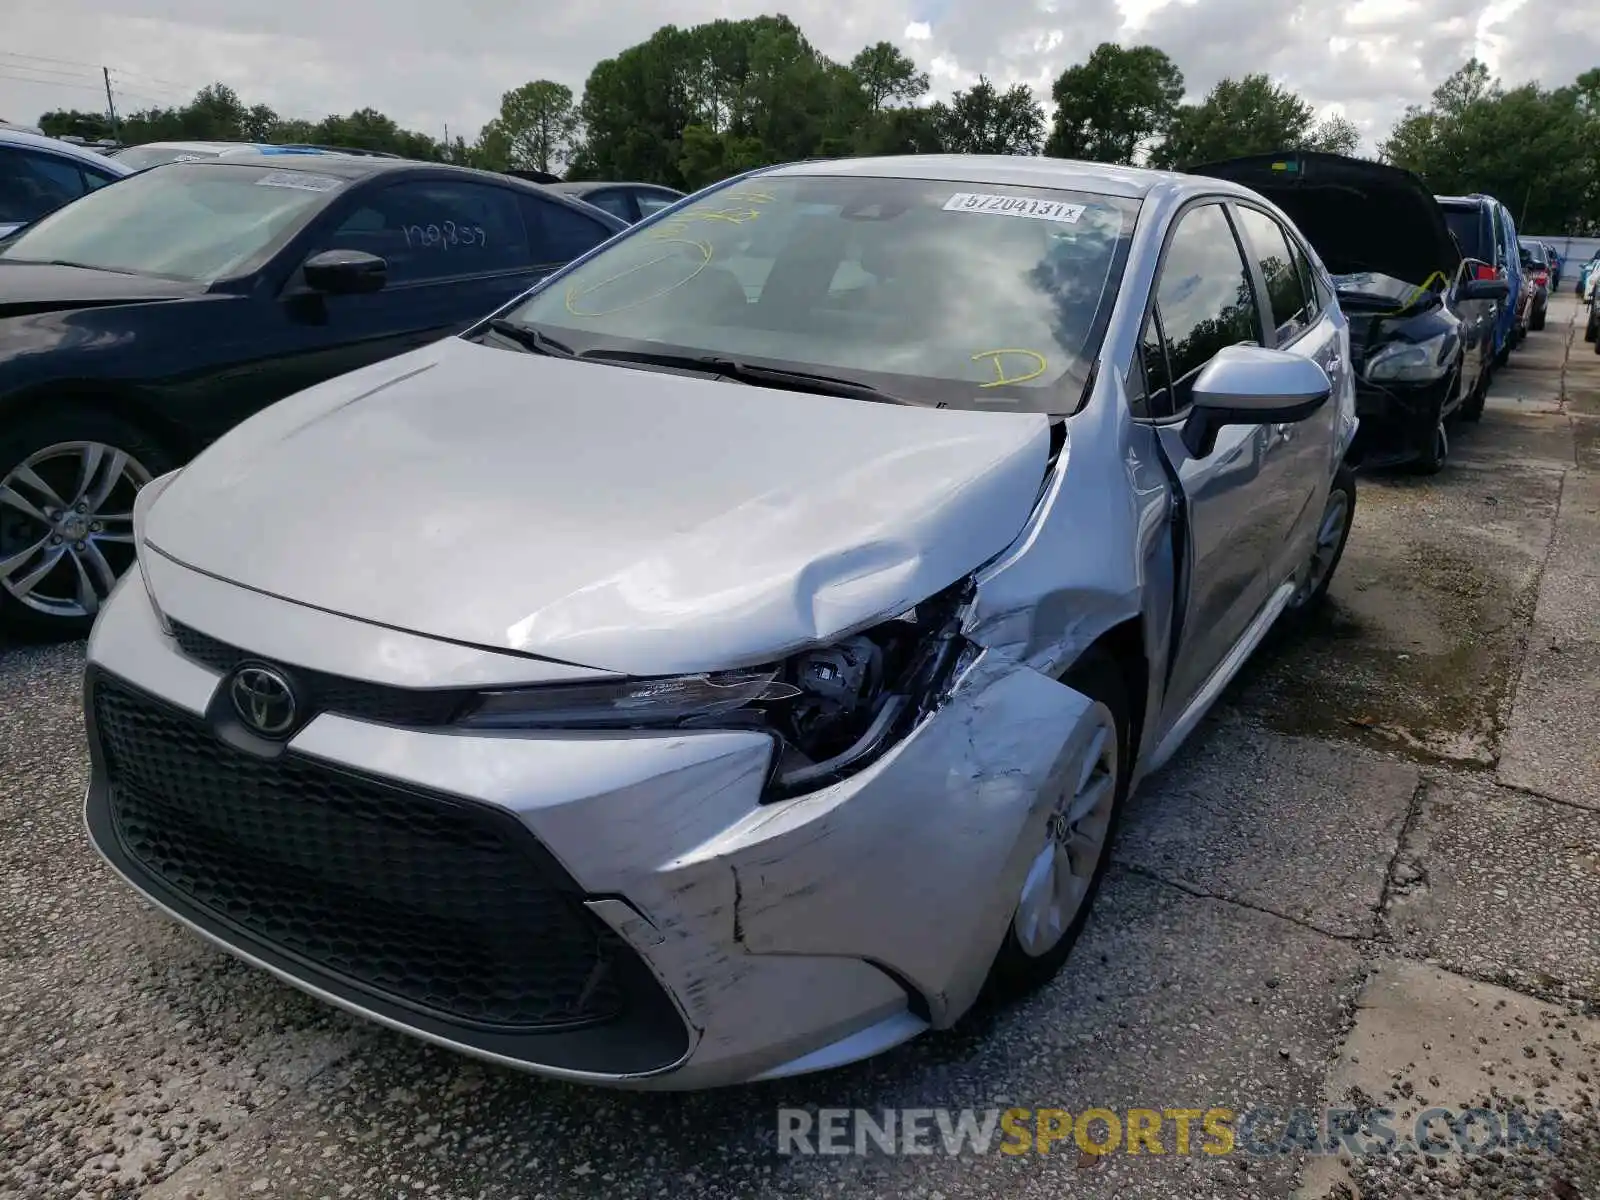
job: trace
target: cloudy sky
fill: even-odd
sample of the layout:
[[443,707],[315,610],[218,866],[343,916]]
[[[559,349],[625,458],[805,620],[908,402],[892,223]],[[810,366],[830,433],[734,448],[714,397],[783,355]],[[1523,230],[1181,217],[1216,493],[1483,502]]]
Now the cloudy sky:
[[968,85],[982,72],[1001,82],[1029,82],[1047,99],[1050,80],[1103,40],[1154,43],[1175,57],[1194,98],[1223,76],[1265,70],[1328,113],[1342,112],[1361,125],[1370,143],[1383,137],[1407,104],[1423,100],[1438,81],[1476,52],[1510,84],[1535,79],[1553,87],[1600,63],[1600,29],[1582,0],[957,0],[653,0],[610,0],[602,5],[560,0],[53,0],[11,6],[0,47],[0,118],[34,123],[41,112],[58,107],[103,108],[98,66],[109,66],[120,108],[180,102],[210,80],[225,80],[249,103],[266,102],[285,115],[315,117],[372,105],[419,131],[472,135],[496,109],[500,92],[534,78],[554,78],[580,91],[590,66],[670,22],[682,25],[782,10],[826,53],[846,59],[866,43],[887,38],[906,48],[932,75],[936,94]]

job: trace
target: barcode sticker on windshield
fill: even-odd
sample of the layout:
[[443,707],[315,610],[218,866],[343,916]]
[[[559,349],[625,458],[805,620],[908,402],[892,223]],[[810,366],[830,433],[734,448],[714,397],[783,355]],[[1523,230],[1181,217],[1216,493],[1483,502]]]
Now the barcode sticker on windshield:
[[256,182],[258,186],[284,187],[319,192],[331,191],[339,187],[342,181],[336,178],[321,175],[292,171],[271,170]]
[[1085,206],[1057,201],[991,194],[956,193],[943,206],[943,210],[996,215],[1001,215],[1076,224],[1085,210]]

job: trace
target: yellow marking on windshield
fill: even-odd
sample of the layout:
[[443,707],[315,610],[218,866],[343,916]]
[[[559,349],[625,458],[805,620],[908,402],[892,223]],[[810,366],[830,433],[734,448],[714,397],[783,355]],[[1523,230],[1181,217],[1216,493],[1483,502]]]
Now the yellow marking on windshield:
[[659,238],[662,245],[685,245],[693,247],[700,252],[701,261],[683,278],[636,299],[612,308],[593,311],[583,310],[577,306],[579,301],[612,283],[625,278],[635,273],[673,258],[674,254],[668,253],[630,267],[580,291],[576,284],[569,285],[565,295],[565,305],[570,314],[581,317],[604,317],[634,308],[665,295],[687,284],[709,265],[713,256],[713,249],[709,243],[677,238]]
[[[993,381],[977,385],[981,388],[987,389],[1030,381],[1039,377],[1048,369],[1048,361],[1045,356],[1035,351],[1017,348],[1003,348],[983,351],[973,354],[970,360],[977,362],[988,360],[993,367],[996,377]],[[1020,374],[1008,375],[1005,366],[1001,361],[1003,356],[1020,356],[1037,364],[1035,368]]]
[[750,208],[729,209],[700,211],[674,215],[651,230],[650,236],[656,240],[669,240],[687,231],[690,224],[695,221],[718,221],[739,225],[755,219],[760,215],[759,210]]
[[726,199],[759,204],[775,202],[776,198],[773,194],[762,191],[739,189],[723,193]]

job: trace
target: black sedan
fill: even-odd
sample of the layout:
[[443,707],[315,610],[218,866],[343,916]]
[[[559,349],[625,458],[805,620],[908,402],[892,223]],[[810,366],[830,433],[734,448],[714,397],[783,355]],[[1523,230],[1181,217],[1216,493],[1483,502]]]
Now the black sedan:
[[69,635],[86,629],[120,572],[132,562],[131,497],[142,484],[187,460],[238,422],[292,392],[462,330],[626,225],[612,215],[513,178],[461,168],[380,158],[282,155],[167,165],[97,190],[0,243],[0,625]]
[[1366,467],[1407,463],[1426,474],[1440,470],[1448,455],[1447,420],[1454,416],[1476,421],[1482,413],[1493,364],[1492,338],[1498,302],[1506,301],[1508,285],[1504,279],[1479,278],[1478,262],[1463,258],[1439,204],[1416,175],[1398,168],[1337,155],[1295,151],[1242,158],[1190,168],[1191,173],[1225,178],[1252,188],[1282,209],[1302,230],[1329,271],[1350,326],[1352,365],[1357,373],[1357,411],[1362,425],[1351,457]]

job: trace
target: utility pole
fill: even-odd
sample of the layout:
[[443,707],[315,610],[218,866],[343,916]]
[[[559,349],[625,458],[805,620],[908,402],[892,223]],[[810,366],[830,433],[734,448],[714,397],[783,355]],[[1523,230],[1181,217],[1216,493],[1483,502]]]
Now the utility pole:
[[102,67],[108,110],[108,114],[113,138],[117,138],[119,134],[119,125],[114,103],[109,75],[109,67]]

